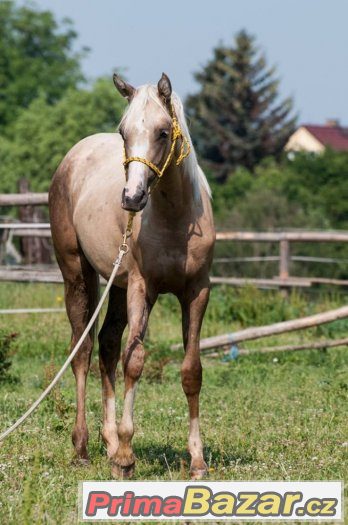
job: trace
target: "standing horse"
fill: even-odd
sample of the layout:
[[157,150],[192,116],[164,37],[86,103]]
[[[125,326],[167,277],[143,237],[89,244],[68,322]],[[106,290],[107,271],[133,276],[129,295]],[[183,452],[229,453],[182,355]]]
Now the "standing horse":
[[[209,274],[215,237],[209,187],[197,160],[190,140],[180,99],[172,90],[169,78],[163,74],[157,86],[147,85],[135,89],[114,74],[115,87],[130,102],[117,133],[101,133],[83,139],[68,152],[55,173],[49,193],[49,206],[53,241],[57,258],[64,280],[66,309],[72,329],[72,349],[79,339],[95,308],[98,297],[98,275],[109,278],[128,220],[128,211],[135,213],[132,235],[129,239],[129,252],[125,257],[110,292],[107,313],[99,335],[99,360],[102,384],[103,418],[102,434],[112,466],[112,474],[117,477],[130,477],[134,471],[135,459],[131,443],[133,435],[133,408],[136,386],[143,370],[144,360],[143,340],[151,310],[159,294],[171,292],[179,298],[182,311],[182,325],[185,354],[181,369],[182,385],[187,398],[189,410],[189,435],[188,446],[191,457],[190,475],[194,479],[199,479],[207,473],[199,427],[199,396],[202,379],[199,345],[200,330],[209,296]],[[72,437],[77,457],[82,463],[88,460],[87,444],[88,436],[85,414],[85,391],[94,335],[90,334],[71,364],[76,381],[77,411]],[[122,334],[128,322],[129,334],[122,356],[125,386],[123,415],[117,427],[115,409],[115,371],[120,355]],[[159,183],[149,197],[149,191],[154,182]],[[157,180],[164,167],[163,179]]]

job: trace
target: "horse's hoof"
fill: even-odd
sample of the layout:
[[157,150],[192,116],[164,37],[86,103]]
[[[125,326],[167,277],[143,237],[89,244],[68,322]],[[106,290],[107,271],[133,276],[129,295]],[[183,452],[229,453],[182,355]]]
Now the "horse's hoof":
[[71,464],[74,466],[81,467],[85,467],[90,465],[90,461],[89,458],[86,458],[76,457],[72,459]]
[[191,480],[200,480],[206,477],[207,477],[208,472],[207,470],[207,466],[204,464],[205,465],[201,468],[191,467],[190,472],[190,476]]
[[120,465],[114,461],[111,464],[111,470],[112,476],[114,479],[118,479],[123,480],[130,479],[133,477],[135,469],[135,462],[129,465],[125,466]]

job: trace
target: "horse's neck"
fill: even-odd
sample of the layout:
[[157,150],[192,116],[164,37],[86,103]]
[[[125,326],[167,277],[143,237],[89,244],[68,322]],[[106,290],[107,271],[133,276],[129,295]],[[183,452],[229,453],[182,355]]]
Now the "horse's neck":
[[192,182],[188,176],[184,172],[182,165],[176,166],[175,162],[172,162],[151,194],[151,210],[154,215],[169,220],[174,220],[188,218],[188,221],[192,216],[194,206],[194,202]]

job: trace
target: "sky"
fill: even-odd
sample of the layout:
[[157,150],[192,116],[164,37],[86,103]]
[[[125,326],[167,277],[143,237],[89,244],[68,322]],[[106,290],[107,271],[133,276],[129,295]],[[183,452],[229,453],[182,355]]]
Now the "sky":
[[122,0],[36,0],[36,5],[54,12],[60,20],[66,17],[71,18],[79,35],[76,47],[89,46],[90,53],[83,63],[85,73],[89,79],[110,74],[116,68],[123,68],[128,80],[135,86],[150,82],[157,83],[163,70],[170,76],[174,90],[182,97],[199,89],[193,77],[194,72],[201,69],[212,56],[212,49],[220,43],[232,44],[234,35],[243,27],[255,36],[270,65],[275,65],[281,80],[280,97],[294,96],[296,110],[302,123],[324,123],[326,119],[336,118],[348,126],[348,0]]

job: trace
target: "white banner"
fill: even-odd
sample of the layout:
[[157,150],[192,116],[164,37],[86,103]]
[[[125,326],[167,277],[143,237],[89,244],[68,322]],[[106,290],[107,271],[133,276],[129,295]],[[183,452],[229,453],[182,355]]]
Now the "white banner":
[[109,482],[86,481],[81,483],[79,497],[79,518],[84,521],[95,521],[106,520],[111,521],[160,520],[224,521],[239,520],[257,521],[268,520],[291,520],[306,521],[313,520],[338,521],[343,520],[342,499],[343,483],[339,481],[263,482],[249,481],[193,482],[167,481],[155,482],[149,481],[127,482],[107,481]]

